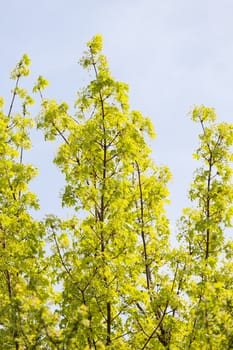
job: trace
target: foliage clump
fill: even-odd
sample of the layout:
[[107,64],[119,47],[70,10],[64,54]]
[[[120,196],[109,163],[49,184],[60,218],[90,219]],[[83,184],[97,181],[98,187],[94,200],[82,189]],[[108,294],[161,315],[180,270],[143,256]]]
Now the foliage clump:
[[[106,57],[102,53],[102,35],[96,35],[88,44],[79,64],[91,74],[89,85],[79,91],[75,103],[75,115],[70,114],[67,102],[60,103],[45,98],[41,92],[49,83],[40,75],[33,89],[42,98],[39,116],[36,120],[37,128],[43,130],[45,139],[51,141],[59,139],[60,143],[54,162],[65,176],[65,185],[61,200],[63,206],[71,207],[75,215],[67,221],[50,214],[43,222],[36,221],[30,213],[30,208],[38,209],[38,202],[35,194],[29,192],[28,185],[38,171],[31,165],[24,163],[24,150],[29,150],[31,145],[29,132],[35,122],[30,116],[29,107],[34,101],[26,90],[19,86],[22,77],[29,75],[30,59],[25,54],[12,72],[11,77],[15,82],[8,114],[4,112],[4,102],[1,98],[0,127],[0,226],[1,248],[0,269],[1,273],[0,288],[1,301],[0,330],[2,349],[56,349],[60,350],[85,349],[204,349],[208,350],[233,348],[232,299],[232,240],[227,238],[226,233],[232,226],[233,205],[232,164],[233,125],[229,123],[217,123],[215,109],[203,106],[195,106],[192,112],[192,120],[200,125],[199,145],[193,156],[199,163],[189,190],[190,207],[184,209],[178,224],[178,243],[175,249],[170,246],[170,228],[165,209],[169,195],[168,186],[171,175],[167,166],[157,166],[151,156],[151,151],[147,141],[156,136],[151,121],[140,112],[130,109],[127,84],[115,80],[111,75]],[[21,113],[13,111],[17,97],[21,102]]]

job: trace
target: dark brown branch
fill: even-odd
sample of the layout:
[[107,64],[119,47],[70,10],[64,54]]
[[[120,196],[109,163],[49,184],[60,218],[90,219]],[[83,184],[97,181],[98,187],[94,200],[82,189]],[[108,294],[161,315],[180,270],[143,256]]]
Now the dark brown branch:
[[16,91],[17,91],[18,86],[21,75],[18,75],[15,86],[12,97],[11,103],[9,108],[8,115],[7,114],[8,118],[11,116],[11,115],[14,103],[16,95],[17,95]]

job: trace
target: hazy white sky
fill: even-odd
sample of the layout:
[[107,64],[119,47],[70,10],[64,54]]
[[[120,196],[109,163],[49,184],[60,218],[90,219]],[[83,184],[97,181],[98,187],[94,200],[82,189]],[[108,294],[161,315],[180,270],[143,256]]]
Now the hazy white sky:
[[[12,83],[8,80],[8,73],[23,53],[28,53],[32,60],[32,69],[31,82],[35,81],[37,75],[41,74],[51,81],[47,96],[66,101],[72,105],[79,87],[85,85],[86,75],[77,64],[88,40],[97,33],[102,33],[104,40],[104,52],[109,60],[111,70],[114,77],[129,84],[131,106],[152,119],[158,138],[152,143],[154,160],[158,163],[168,165],[173,173],[173,179],[170,187],[172,203],[168,213],[173,221],[187,203],[185,199],[187,187],[192,178],[192,173],[196,165],[192,158],[192,154],[198,142],[198,128],[192,124],[187,114],[193,104],[204,104],[208,106],[215,107],[220,120],[233,121],[232,101],[233,87],[233,0],[71,0],[42,0],[38,1],[26,0],[9,0],[2,2],[0,28],[1,37],[0,80],[0,95],[8,98]],[[33,151],[28,157],[39,169],[41,175],[32,183],[32,189],[38,193],[42,208],[41,215],[52,212],[59,213],[58,194],[63,184],[61,176],[50,163],[55,151],[55,144],[44,144],[40,133],[33,133]]]

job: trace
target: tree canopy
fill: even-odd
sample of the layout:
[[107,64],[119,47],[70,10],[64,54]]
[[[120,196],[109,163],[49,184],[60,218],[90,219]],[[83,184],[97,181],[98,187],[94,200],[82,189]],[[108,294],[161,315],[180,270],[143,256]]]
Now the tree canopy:
[[[189,192],[190,206],[184,209],[177,223],[177,242],[175,249],[171,243],[171,230],[165,208],[169,201],[169,183],[171,175],[168,167],[159,165],[153,160],[148,140],[156,136],[150,119],[138,111],[130,108],[127,84],[117,81],[112,77],[106,57],[102,54],[102,37],[97,35],[87,43],[87,48],[79,63],[89,72],[90,80],[86,87],[80,90],[74,103],[75,112],[71,113],[67,103],[46,98],[45,89],[48,82],[40,75],[32,91],[40,100],[40,112],[34,119],[30,114],[30,105],[34,102],[30,93],[21,87],[21,78],[29,75],[30,59],[25,54],[10,74],[15,83],[9,108],[5,108],[1,98],[0,125],[0,245],[0,349],[8,350],[51,349],[63,350],[84,349],[137,349],[198,350],[233,349],[233,244],[230,234],[232,225],[233,205],[232,161],[233,123],[217,123],[215,109],[203,106],[195,106],[191,113],[192,122],[200,124],[199,144],[193,156],[198,163]],[[24,151],[31,148],[30,130],[35,127],[43,131],[46,141],[60,140],[54,162],[65,177],[65,186],[61,197],[62,205],[71,208],[72,216],[66,220],[54,215],[48,215],[41,221],[34,219],[30,209],[39,209],[37,196],[29,190],[30,181],[38,174],[33,165],[24,163]]]

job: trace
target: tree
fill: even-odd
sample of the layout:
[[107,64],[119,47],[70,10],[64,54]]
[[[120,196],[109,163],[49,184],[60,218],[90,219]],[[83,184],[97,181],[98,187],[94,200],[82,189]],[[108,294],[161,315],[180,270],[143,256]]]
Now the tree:
[[[232,160],[233,130],[233,125],[228,123],[215,124],[216,116],[214,109],[202,106],[194,108],[192,115],[193,122],[199,122],[203,133],[199,136],[200,145],[193,157],[202,162],[201,167],[197,169],[189,194],[191,201],[194,202],[194,207],[185,209],[181,221],[181,230],[180,237],[184,243],[186,254],[185,282],[184,289],[189,303],[187,311],[183,314],[186,330],[183,336],[185,348],[190,349],[202,348],[207,349],[232,349],[232,306],[231,302],[232,296],[232,274],[228,272],[230,263],[227,252],[232,251],[232,244],[226,241],[225,231],[232,226],[233,204],[232,169],[230,165]],[[227,265],[228,270],[224,271]],[[231,260],[231,252],[229,256]]]
[[[165,342],[165,329],[163,325],[168,301],[157,302],[157,307],[153,306],[155,288],[163,284],[159,271],[166,261],[165,253],[168,248],[168,222],[163,208],[167,200],[167,185],[170,175],[167,167],[156,167],[150,157],[151,151],[146,144],[145,137],[154,137],[151,122],[137,111],[130,111],[128,101],[128,88],[126,84],[114,80],[110,74],[106,58],[102,54],[102,38],[98,35],[87,44],[88,48],[80,62],[83,67],[93,71],[93,78],[86,88],[81,90],[75,103],[77,110],[75,116],[69,115],[67,104],[63,103],[59,105],[54,101],[42,100],[42,113],[39,118],[38,127],[44,129],[46,139],[54,139],[58,136],[62,141],[55,162],[65,175],[67,184],[62,198],[63,204],[74,207],[77,213],[81,211],[82,217],[78,222],[74,219],[66,223],[62,222],[57,224],[61,231],[60,237],[54,221],[49,218],[50,231],[55,243],[54,266],[59,277],[59,283],[63,284],[62,300],[60,306],[61,326],[64,330],[65,348],[70,349],[98,348],[106,346],[112,349],[131,348],[148,343]],[[157,324],[156,341],[152,334]]]
[[[44,256],[44,243],[43,238],[45,234],[44,225],[33,219],[29,212],[31,208],[38,209],[38,202],[35,194],[29,191],[28,186],[29,181],[37,174],[37,170],[30,164],[24,164],[23,159],[24,151],[30,149],[30,141],[28,129],[32,127],[33,121],[30,117],[28,107],[33,103],[33,99],[28,95],[27,91],[19,86],[21,78],[29,75],[29,69],[30,61],[27,55],[23,56],[11,74],[11,79],[16,80],[8,112],[4,114],[4,100],[1,98],[0,125],[0,245],[0,339],[0,348],[5,350],[10,349],[46,349],[48,343],[44,342],[45,334],[43,323],[44,314],[51,314],[46,305],[49,301],[50,292],[49,283],[46,277],[47,268]],[[21,102],[21,112],[15,112],[16,98]]]
[[[20,78],[29,74],[29,59],[25,54],[11,74],[15,84],[8,114],[1,110],[0,126],[0,236],[1,242],[0,269],[1,273],[0,294],[0,329],[1,349],[47,349],[51,350],[94,349],[111,349],[204,350],[233,349],[233,323],[232,318],[233,302],[233,244],[229,235],[232,224],[233,206],[232,165],[233,125],[229,123],[217,123],[214,109],[203,106],[195,107],[192,112],[192,121],[200,124],[199,146],[193,157],[200,162],[189,191],[190,207],[185,208],[178,224],[178,245],[171,249],[169,220],[166,215],[165,206],[168,202],[168,186],[171,175],[166,166],[157,166],[151,158],[151,151],[147,143],[155,134],[150,120],[137,111],[129,109],[128,86],[113,79],[106,58],[102,53],[102,38],[97,34],[88,44],[80,63],[90,74],[90,81],[87,86],[79,91],[75,106],[75,113],[71,114],[68,104],[46,99],[42,91],[48,83],[41,75],[32,91],[38,92],[41,99],[41,109],[36,122],[38,128],[43,130],[46,140],[59,140],[59,145],[54,162],[65,176],[65,186],[62,196],[62,205],[72,208],[73,217],[67,220],[49,214],[43,222],[35,220],[30,212],[31,208],[38,208],[37,197],[27,189],[29,183],[37,171],[32,165],[23,163],[24,150],[30,148],[29,132],[34,123],[29,114],[28,107],[33,101],[26,91],[19,86]],[[16,97],[21,99],[22,113],[14,113]]]

